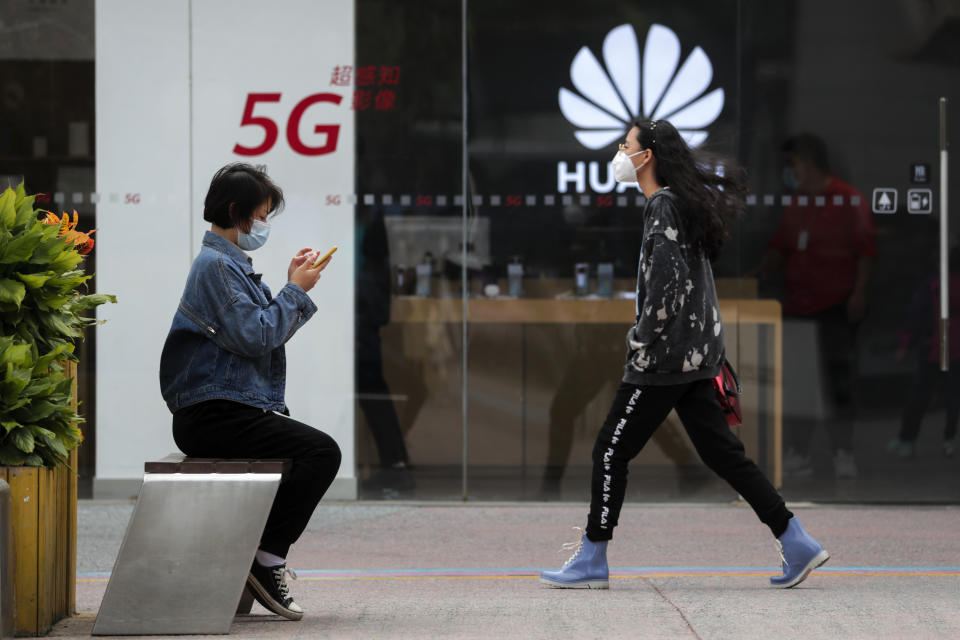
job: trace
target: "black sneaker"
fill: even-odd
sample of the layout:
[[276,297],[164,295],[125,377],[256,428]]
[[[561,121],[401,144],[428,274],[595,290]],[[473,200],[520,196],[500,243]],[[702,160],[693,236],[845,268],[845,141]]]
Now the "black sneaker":
[[257,601],[267,609],[290,620],[300,620],[303,616],[303,609],[297,605],[289,594],[286,582],[286,574],[290,574],[292,578],[296,579],[295,573],[284,565],[272,567],[266,567],[258,563],[255,558],[247,580],[247,584]]

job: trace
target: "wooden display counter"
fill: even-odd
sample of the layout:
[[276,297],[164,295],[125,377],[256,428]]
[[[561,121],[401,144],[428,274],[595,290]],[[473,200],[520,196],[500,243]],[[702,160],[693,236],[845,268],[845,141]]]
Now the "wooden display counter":
[[[528,345],[553,325],[580,325],[582,330],[609,324],[611,340],[623,335],[634,317],[634,301],[630,299],[576,298],[502,298],[469,298],[466,303],[471,349],[468,374],[473,371],[489,372],[488,376],[513,376],[520,382],[521,421],[522,438],[517,443],[523,451],[522,464],[527,464],[527,395],[528,371],[533,371],[536,359],[545,353],[550,356],[549,347],[539,349]],[[748,452],[768,474],[776,487],[782,484],[782,321],[779,301],[759,299],[720,299],[720,311],[724,325],[728,358],[736,369],[743,385],[744,426],[737,428]],[[433,298],[397,297],[392,300],[391,325],[385,328],[384,342],[411,359],[429,358],[432,352],[429,342],[422,343],[417,336],[442,331],[441,325],[461,324],[464,314],[464,302],[459,298]],[[518,360],[499,369],[497,361],[511,358]],[[565,344],[575,346],[577,338],[573,336]],[[471,424],[484,425],[484,421],[471,418]],[[452,343],[453,350],[459,354],[459,344]],[[447,330],[456,342],[456,331]],[[503,444],[503,450],[510,450],[511,445]],[[552,366],[548,360],[540,368]],[[475,344],[473,336],[478,336],[479,346]],[[457,372],[448,368],[448,376]]]

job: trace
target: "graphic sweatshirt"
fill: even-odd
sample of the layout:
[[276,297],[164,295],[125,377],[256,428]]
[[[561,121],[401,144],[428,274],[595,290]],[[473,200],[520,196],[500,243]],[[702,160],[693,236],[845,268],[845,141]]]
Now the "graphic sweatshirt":
[[648,200],[644,210],[644,226],[637,278],[635,323],[627,333],[627,360],[623,382],[640,385],[671,385],[712,378],[718,374],[724,358],[724,338],[712,269],[703,251],[686,244],[683,227],[680,220],[680,200],[667,187],[653,194]]

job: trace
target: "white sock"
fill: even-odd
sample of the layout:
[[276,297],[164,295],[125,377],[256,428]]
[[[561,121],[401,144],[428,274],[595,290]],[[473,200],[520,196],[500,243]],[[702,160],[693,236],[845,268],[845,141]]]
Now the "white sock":
[[285,558],[280,557],[262,550],[258,550],[256,553],[256,560],[261,566],[268,567],[275,567],[285,564]]

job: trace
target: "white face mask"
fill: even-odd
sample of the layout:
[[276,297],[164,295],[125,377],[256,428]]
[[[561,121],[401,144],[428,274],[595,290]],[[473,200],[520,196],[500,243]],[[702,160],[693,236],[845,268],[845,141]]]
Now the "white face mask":
[[635,168],[630,159],[631,158],[644,152],[644,149],[628,156],[621,149],[615,156],[612,162],[612,166],[615,178],[617,182],[626,183],[633,183],[637,182],[636,171],[644,165]]
[[260,220],[255,219],[248,234],[239,231],[237,244],[241,249],[249,251],[257,249],[263,246],[266,242],[270,233],[270,225]]

